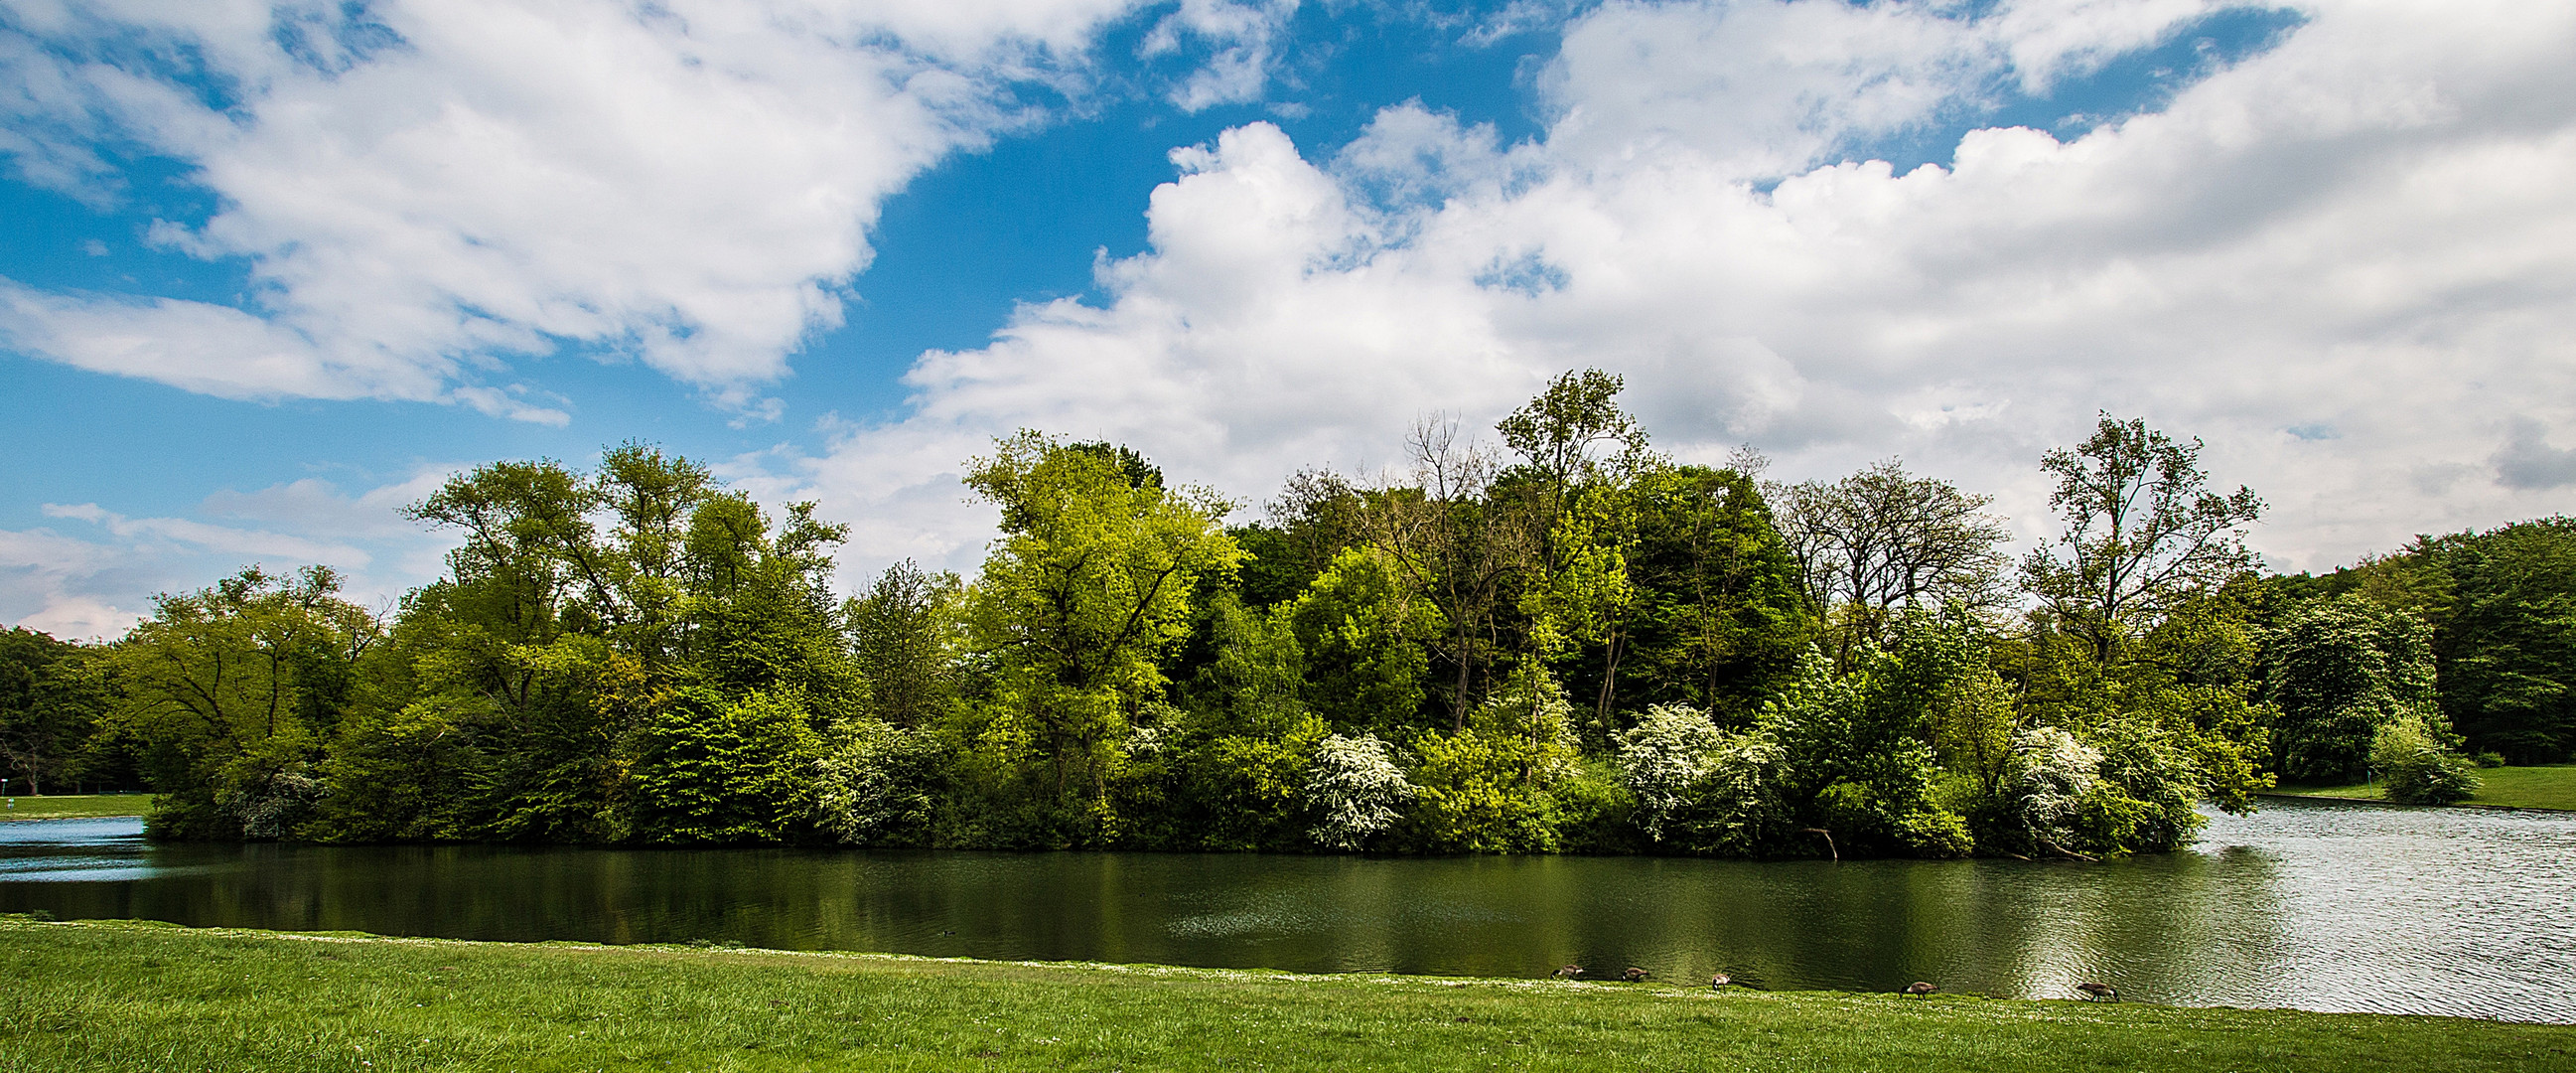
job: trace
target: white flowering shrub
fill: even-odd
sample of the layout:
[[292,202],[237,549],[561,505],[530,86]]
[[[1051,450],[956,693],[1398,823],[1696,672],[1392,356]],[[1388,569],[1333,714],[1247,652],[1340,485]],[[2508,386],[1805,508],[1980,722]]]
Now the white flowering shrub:
[[1712,756],[1725,742],[1725,735],[1699,710],[1688,705],[1653,705],[1632,729],[1623,734],[1616,756],[1626,783],[1638,800],[1637,821],[1651,840],[1662,842],[1664,823],[1697,799],[1712,768]]
[[1387,743],[1365,733],[1353,738],[1332,734],[1318,744],[1306,778],[1305,797],[1318,818],[1310,834],[1317,844],[1338,849],[1356,849],[1367,839],[1393,825],[1418,792],[1391,758]]
[[2016,734],[2003,788],[2014,814],[2035,839],[2066,842],[2074,832],[2083,799],[2104,781],[2100,773],[2104,753],[2083,743],[2066,730],[2054,727],[2039,727]]

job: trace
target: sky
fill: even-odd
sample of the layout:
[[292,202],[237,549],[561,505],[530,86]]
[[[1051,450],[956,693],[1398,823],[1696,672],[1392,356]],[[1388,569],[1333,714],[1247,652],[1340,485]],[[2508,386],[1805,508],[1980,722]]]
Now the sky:
[[2253,486],[2270,507],[2250,537],[2275,570],[2331,570],[2414,537],[2576,510],[2576,64],[2576,5],[2515,0],[1702,0],[1698,2],[1255,0],[423,0],[299,3],[0,0],[0,514],[0,620],[75,638],[115,636],[154,604],[243,568],[330,564],[376,607],[436,576],[452,540],[401,515],[451,474],[491,460],[551,457],[580,467],[630,439],[689,455],[772,505],[807,499],[851,528],[844,587],[901,558],[972,574],[994,522],[957,481],[965,461],[1017,427],[1134,445],[1176,478],[1230,494],[1245,521],[1300,467],[1401,476],[1404,430],[1435,412],[1482,430],[1568,368],[1615,371],[1660,450],[1708,463],[1750,444],[1780,479],[1832,478],[1884,457],[1988,495],[2025,543],[2051,534],[2038,458],[2112,414],[2199,439],[2214,483]]

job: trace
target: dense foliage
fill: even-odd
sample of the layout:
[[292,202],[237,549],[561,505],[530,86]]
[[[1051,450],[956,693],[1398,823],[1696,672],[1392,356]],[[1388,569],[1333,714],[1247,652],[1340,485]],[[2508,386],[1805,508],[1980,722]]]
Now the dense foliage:
[[2297,576],[2272,579],[2284,605],[2338,594],[2423,621],[2428,627],[2436,704],[2444,721],[2464,739],[2470,752],[2490,753],[2519,764],[2562,762],[2576,752],[2576,519],[2555,517],[2484,530],[2417,538],[2404,549],[2322,577]]
[[1753,856],[2096,856],[2167,850],[2191,839],[2202,801],[2242,811],[2277,772],[2310,780],[2381,774],[2421,801],[2466,793],[2452,720],[2481,745],[2555,757],[2566,749],[2566,526],[2550,523],[2429,542],[2338,579],[2256,578],[2242,532],[2262,508],[2250,491],[2208,491],[2197,444],[2105,416],[2092,439],[2046,457],[2060,538],[2011,570],[1988,499],[1883,462],[1845,481],[1765,484],[1758,455],[1710,468],[1662,458],[1618,401],[1617,377],[1570,373],[1500,425],[1501,452],[1435,418],[1412,430],[1410,479],[1366,486],[1328,472],[1299,473],[1256,523],[1228,525],[1236,506],[1207,489],[1174,486],[1132,449],[1020,432],[968,466],[967,484],[1001,522],[972,581],[900,563],[844,601],[829,576],[844,531],[800,503],[773,514],[691,462],[630,443],[586,472],[548,461],[494,463],[455,477],[410,513],[459,537],[445,574],[381,618],[342,599],[327,569],[280,577],[254,568],[200,592],[171,595],[121,641],[78,647],[16,630],[0,684],[0,745],[17,778],[61,780],[63,760],[108,741],[163,795],[151,828],[166,837],[1418,852],[1643,852]]

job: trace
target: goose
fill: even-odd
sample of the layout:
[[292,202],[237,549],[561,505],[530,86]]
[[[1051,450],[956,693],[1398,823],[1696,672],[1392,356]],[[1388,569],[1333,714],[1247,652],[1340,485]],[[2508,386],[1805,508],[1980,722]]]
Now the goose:
[[2086,981],[2075,984],[2075,989],[2087,996],[2088,1001],[2100,1000],[2119,1001],[2118,992],[2114,987],[2106,983]]
[[1630,983],[1644,982],[1648,977],[1648,972],[1640,967],[1630,966],[1623,971],[1622,976],[1623,981]]
[[1731,976],[1725,973],[1719,973],[1712,977],[1710,984],[1712,989],[1723,989],[1732,982]]
[[1937,991],[1937,986],[1931,983],[1922,981],[1917,981],[1908,985],[1899,992],[1900,996],[1909,995],[1921,998]]
[[1553,974],[1556,978],[1567,979],[1579,978],[1585,971],[1580,965],[1568,964],[1556,970]]

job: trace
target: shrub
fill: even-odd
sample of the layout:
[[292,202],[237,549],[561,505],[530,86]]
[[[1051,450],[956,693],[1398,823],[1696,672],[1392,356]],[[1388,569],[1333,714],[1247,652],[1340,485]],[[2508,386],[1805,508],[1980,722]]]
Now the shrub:
[[1710,766],[1710,754],[1725,742],[1723,733],[1699,710],[1687,705],[1652,705],[1637,724],[1623,735],[1616,755],[1627,786],[1636,795],[1638,821],[1650,841],[1662,842],[1666,821],[1692,804],[1703,790]]
[[929,731],[906,730],[878,719],[861,717],[835,727],[837,746],[816,760],[816,811],[822,827],[843,842],[861,845],[919,845],[926,839],[932,816],[939,746]]
[[1365,732],[1357,737],[1329,736],[1316,747],[1305,785],[1305,796],[1318,817],[1310,835],[1318,845],[1345,850],[1359,848],[1363,842],[1393,825],[1418,792],[1391,758],[1385,743]]
[[2473,795],[2480,784],[2467,761],[2440,748],[2438,739],[2413,720],[2402,720],[2382,730],[2375,740],[2370,757],[2383,778],[2388,800],[2410,804],[2443,805],[2463,800]]

